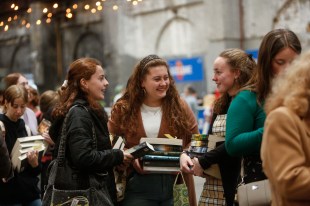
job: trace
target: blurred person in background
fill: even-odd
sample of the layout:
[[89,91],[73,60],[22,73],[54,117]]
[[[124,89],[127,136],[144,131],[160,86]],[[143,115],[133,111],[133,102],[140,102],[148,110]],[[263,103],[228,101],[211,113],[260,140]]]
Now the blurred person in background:
[[188,85],[186,87],[185,85],[182,96],[184,98],[186,102],[190,107],[195,115],[196,119],[198,115],[198,106],[197,93],[196,91],[192,86]]
[[[40,173],[41,169],[41,165],[38,159],[38,152],[33,150],[27,153],[27,158],[28,164],[23,171],[19,172],[15,171],[14,173],[14,177],[7,181],[0,181],[0,205],[16,205],[39,206],[41,205],[40,193],[40,189],[38,187],[39,178],[37,177]],[[4,126],[6,131],[2,131],[5,135],[5,139],[9,153],[11,153],[17,138],[29,136],[27,132],[26,126],[24,120],[21,118],[24,113],[26,109],[26,105],[28,101],[28,93],[24,87],[19,85],[13,85],[5,90],[4,97],[4,106],[3,110],[4,114],[0,114],[0,119]]]
[[[19,85],[24,86],[28,93],[29,96],[30,94],[29,90],[30,88],[28,82],[28,81],[25,76],[20,73],[11,73],[6,76],[5,76],[3,80],[5,89],[11,86],[12,85]],[[36,116],[35,114],[30,108],[26,107],[26,109],[22,118],[23,118],[26,124],[27,125],[28,125],[33,135],[37,135],[38,133],[37,129],[38,125]]]
[[43,198],[43,196],[45,189],[44,189],[48,182],[47,171],[48,166],[52,159],[52,152],[54,147],[54,143],[52,139],[50,137],[48,133],[49,132],[49,128],[53,121],[52,115],[52,111],[57,103],[59,102],[59,93],[55,91],[51,90],[47,90],[41,94],[39,101],[39,104],[41,112],[40,116],[38,118],[39,126],[43,127],[43,132],[39,127],[39,131],[44,138],[48,142],[49,146],[47,150],[41,160],[42,164],[41,179],[41,194]]

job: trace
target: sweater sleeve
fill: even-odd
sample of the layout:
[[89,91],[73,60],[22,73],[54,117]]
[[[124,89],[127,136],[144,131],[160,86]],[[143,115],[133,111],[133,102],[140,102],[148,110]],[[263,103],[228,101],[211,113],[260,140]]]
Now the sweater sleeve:
[[227,116],[226,129],[226,139],[225,144],[228,154],[232,156],[238,156],[259,154],[261,142],[262,140],[263,126],[265,118],[265,114],[262,108],[257,105],[256,100],[256,94],[252,92],[248,91],[243,91],[238,94],[233,100],[228,110]]

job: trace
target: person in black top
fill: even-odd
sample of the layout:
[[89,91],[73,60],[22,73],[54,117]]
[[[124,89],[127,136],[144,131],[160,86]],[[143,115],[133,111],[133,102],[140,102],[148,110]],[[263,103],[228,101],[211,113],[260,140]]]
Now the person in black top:
[[[96,174],[108,174],[105,182],[101,182],[103,187],[97,189],[108,188],[111,199],[116,205],[116,194],[115,181],[113,171],[114,166],[122,165],[127,166],[134,159],[130,154],[118,149],[112,149],[107,125],[108,117],[100,103],[104,98],[104,94],[109,84],[106,78],[105,72],[98,60],[90,58],[82,58],[76,60],[70,65],[67,76],[67,80],[63,84],[59,103],[57,103],[52,113],[54,120],[49,131],[51,137],[55,143],[55,147],[53,155],[55,158],[59,148],[59,139],[63,123],[65,117],[68,116],[66,128],[66,157],[70,165],[84,174],[92,174],[97,178]],[[92,148],[93,138],[93,126],[95,130],[95,135],[97,144],[97,148]],[[102,205],[105,203],[99,202],[91,204],[95,205]],[[87,187],[87,185],[81,184],[80,187]],[[84,182],[87,184],[84,180],[81,180],[82,184]],[[62,184],[66,185],[66,181]]]
[[[16,171],[14,171],[14,177],[7,181],[0,181],[0,205],[20,205],[41,206],[40,191],[37,185],[38,185],[39,180],[37,176],[40,174],[41,168],[40,161],[38,161],[38,151],[31,151],[27,153],[28,165],[26,165],[25,169],[19,173]],[[0,114],[0,121],[4,124],[5,130],[5,139],[7,146],[8,151],[10,154],[17,139],[18,138],[28,136],[24,120],[20,118],[25,112],[27,102],[28,94],[24,87],[16,85],[13,85],[6,89],[4,95],[4,114]]]

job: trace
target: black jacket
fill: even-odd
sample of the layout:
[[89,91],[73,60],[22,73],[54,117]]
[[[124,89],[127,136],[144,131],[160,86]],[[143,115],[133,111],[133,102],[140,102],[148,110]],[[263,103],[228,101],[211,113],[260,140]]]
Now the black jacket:
[[[21,173],[14,172],[14,177],[6,183],[0,182],[0,204],[7,204],[26,203],[40,198],[40,191],[37,185],[39,181],[38,177],[37,177],[40,173],[41,169],[41,165],[39,160],[39,166],[33,169],[29,164]],[[28,135],[26,130],[24,120],[20,119],[16,122],[11,121],[6,115],[0,113],[0,120],[4,123],[6,131],[5,134],[5,139],[8,150],[10,154],[17,138],[20,137],[24,137]]]
[[4,137],[3,138],[1,133],[0,138],[0,171],[0,178],[5,178],[9,176],[11,169],[11,163],[8,151],[7,152],[7,148]]
[[[114,201],[116,201],[116,193],[114,176],[113,171],[113,167],[122,163],[124,157],[122,151],[112,149],[107,126],[107,120],[103,116],[99,116],[97,112],[91,109],[86,101],[78,98],[72,105],[80,105],[72,108],[68,113],[68,117],[66,131],[67,136],[66,153],[66,157],[73,166],[83,172],[95,174],[108,172],[107,185],[111,196]],[[59,144],[59,138],[61,134],[61,129],[63,121],[63,118],[55,120],[50,129],[50,135],[56,143],[54,157],[56,156]],[[97,142],[97,150],[92,148],[92,125],[94,125]],[[86,106],[87,110],[81,106],[81,105]]]

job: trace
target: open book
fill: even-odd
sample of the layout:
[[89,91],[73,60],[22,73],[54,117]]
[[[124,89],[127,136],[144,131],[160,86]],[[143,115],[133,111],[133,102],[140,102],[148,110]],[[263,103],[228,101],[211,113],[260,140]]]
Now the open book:
[[15,143],[11,152],[11,157],[13,168],[17,170],[17,172],[20,172],[24,170],[28,163],[27,157],[27,153],[30,151],[38,151],[39,153],[39,157],[43,155],[44,155],[45,152],[47,148],[47,143],[45,143],[44,139],[45,138],[40,135],[36,135],[38,136],[33,136],[18,138]]
[[145,141],[143,142],[138,145],[134,146],[127,150],[125,151],[131,154],[135,158],[139,158],[152,152],[153,150],[154,152],[154,147],[150,144],[147,142]]

